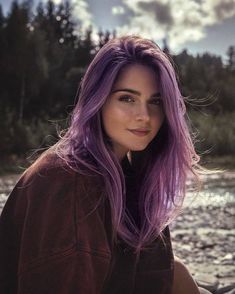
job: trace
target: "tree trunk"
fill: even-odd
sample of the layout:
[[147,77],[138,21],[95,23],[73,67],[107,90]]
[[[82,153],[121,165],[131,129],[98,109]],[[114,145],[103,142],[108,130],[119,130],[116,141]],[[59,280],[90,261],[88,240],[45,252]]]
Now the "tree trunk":
[[25,92],[25,74],[22,75],[21,84],[20,99],[19,117],[19,122],[21,123],[23,119],[24,109]]

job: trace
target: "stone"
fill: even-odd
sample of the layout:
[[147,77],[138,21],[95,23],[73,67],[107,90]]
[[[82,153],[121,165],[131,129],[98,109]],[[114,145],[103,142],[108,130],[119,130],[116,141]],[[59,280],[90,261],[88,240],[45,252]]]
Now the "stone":
[[197,274],[196,276],[195,274],[195,279],[198,286],[207,289],[209,291],[214,293],[217,290],[219,283],[218,279],[217,279],[211,275],[205,274]]
[[215,293],[216,294],[225,294],[223,293],[230,294],[235,294],[235,284],[227,286],[217,289]]

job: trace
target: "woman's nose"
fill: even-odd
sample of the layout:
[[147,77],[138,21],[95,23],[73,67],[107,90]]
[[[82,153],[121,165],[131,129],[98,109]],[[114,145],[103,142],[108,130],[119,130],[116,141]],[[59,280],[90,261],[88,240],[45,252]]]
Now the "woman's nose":
[[150,120],[150,115],[149,110],[147,106],[141,106],[137,109],[136,118],[137,120],[148,121]]

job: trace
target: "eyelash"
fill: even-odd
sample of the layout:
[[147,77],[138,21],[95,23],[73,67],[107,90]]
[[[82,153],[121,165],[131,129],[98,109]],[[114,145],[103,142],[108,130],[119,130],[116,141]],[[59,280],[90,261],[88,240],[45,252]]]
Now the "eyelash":
[[[134,99],[130,96],[128,95],[124,95],[119,97],[119,101],[129,102],[133,102]],[[131,99],[133,101],[128,101],[128,99]]]
[[162,104],[162,100],[159,98],[155,98],[157,99],[154,99],[150,102],[156,102],[158,103],[153,103],[154,105],[158,105],[157,106]]
[[[134,102],[134,98],[128,95],[124,95],[119,97],[119,101],[122,101],[128,103]],[[150,101],[150,103],[155,102],[157,102],[157,104],[155,103],[152,104],[156,105],[157,105],[157,106],[162,104],[162,100],[159,98],[155,99],[154,99]],[[131,99],[131,101],[127,101],[130,99]]]

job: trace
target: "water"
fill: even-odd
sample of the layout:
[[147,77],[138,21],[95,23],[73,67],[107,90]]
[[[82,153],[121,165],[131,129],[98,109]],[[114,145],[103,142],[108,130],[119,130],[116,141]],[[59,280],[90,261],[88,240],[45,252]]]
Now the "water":
[[187,193],[185,201],[185,207],[198,207],[202,206],[207,207],[223,207],[235,204],[235,171],[226,171],[226,172],[208,175],[202,177],[203,187],[201,191],[197,194],[190,192]]
[[19,179],[20,175],[15,175],[16,174],[12,175],[2,176],[0,178],[0,214],[1,212],[3,207],[7,199],[9,194],[12,190],[14,186],[18,179]]

